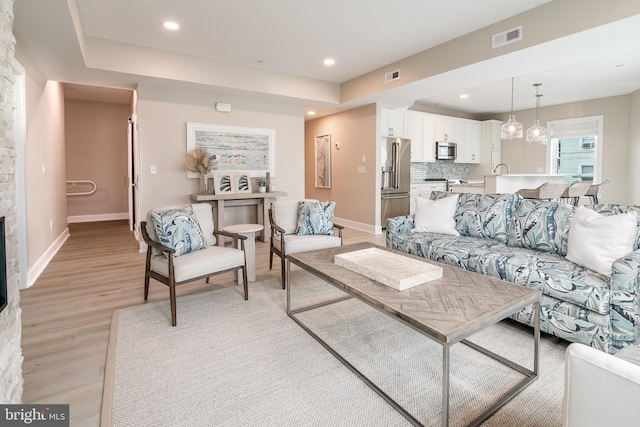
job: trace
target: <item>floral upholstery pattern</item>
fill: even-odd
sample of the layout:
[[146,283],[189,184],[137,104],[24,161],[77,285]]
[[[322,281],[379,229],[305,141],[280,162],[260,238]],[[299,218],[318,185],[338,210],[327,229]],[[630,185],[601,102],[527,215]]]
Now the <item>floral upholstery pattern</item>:
[[[509,195],[486,195],[487,199],[481,201],[482,195],[461,195],[456,213],[456,227],[462,236],[455,236],[425,232],[413,232],[413,215],[388,218],[386,239],[388,247],[542,291],[540,322],[541,330],[573,342],[579,342],[610,353],[631,344],[640,344],[640,250],[636,249],[613,263],[611,278],[565,260],[570,223],[575,207],[559,202],[521,199],[516,195],[515,202],[508,207]],[[503,202],[504,209],[497,215],[506,223],[499,227],[496,223],[491,230],[470,235],[469,224],[483,224],[474,218],[488,218],[488,211],[497,201]],[[593,209],[605,215],[623,213],[629,210],[640,210],[640,206],[596,205]],[[531,325],[534,319],[533,306],[512,316],[517,321]],[[493,230],[506,230],[507,239],[503,241],[485,236],[504,236]],[[443,197],[438,192],[431,197]],[[463,214],[475,210],[471,215]]]
[[[458,206],[454,218],[456,222],[456,228],[459,233],[464,236],[468,236],[493,239],[503,242],[507,241],[508,224],[511,219],[514,205],[518,199],[518,195],[514,194],[489,194],[485,195],[470,193],[461,193],[459,196]],[[451,196],[451,192],[432,192],[431,198],[436,200]]]
[[572,205],[550,201],[540,201],[532,199],[522,199],[514,213],[512,224],[510,228],[508,244],[512,246],[518,246],[552,253],[565,256],[567,252],[567,247],[569,227],[575,209]]
[[300,201],[297,208],[298,218],[296,232],[297,235],[334,235],[333,226],[333,221],[335,206],[335,202],[304,201]]
[[207,243],[192,207],[189,205],[185,207],[159,211],[151,211],[149,215],[152,222],[159,242],[163,245],[175,249],[174,257],[197,250],[205,248]]

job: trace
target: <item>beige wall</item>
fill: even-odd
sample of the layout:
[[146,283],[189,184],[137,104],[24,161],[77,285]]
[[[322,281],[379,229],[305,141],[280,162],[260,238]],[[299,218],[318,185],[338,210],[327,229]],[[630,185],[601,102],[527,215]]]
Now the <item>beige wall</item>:
[[[127,119],[130,114],[130,106],[123,104],[69,100],[65,100],[66,175],[66,180],[90,180],[95,182],[97,189],[95,194],[67,197],[67,210],[69,222],[102,220],[119,218],[128,218],[128,190],[126,186],[128,150],[127,129]],[[75,188],[67,187],[68,191],[88,191],[90,187],[82,185]]]
[[[602,177],[609,180],[613,183],[604,189],[601,199],[601,203],[627,203],[631,201],[628,191],[628,182],[629,176],[627,172],[628,158],[630,154],[630,134],[629,110],[630,97],[627,95],[545,107],[540,108],[540,122],[544,125],[549,121],[600,115],[604,115],[603,140],[603,164]],[[540,166],[546,173],[546,146],[530,145],[523,140],[502,141],[501,161],[509,165],[511,173],[538,173]],[[535,109],[514,111],[517,120],[523,124],[525,130],[532,125],[535,118]],[[491,117],[504,121],[508,120],[508,113]],[[476,179],[483,178],[471,167],[472,178]]]
[[[335,217],[345,225],[373,232],[379,220],[376,210],[376,170],[376,105],[372,104],[367,106],[309,121],[305,125],[305,189],[306,197],[325,201],[329,200],[336,201]],[[332,185],[330,189],[315,188],[314,171],[314,136],[331,134]],[[358,167],[365,167],[365,173],[358,173]],[[340,149],[336,149],[335,143],[340,143]]]
[[66,182],[64,135],[64,106],[63,89],[61,83],[41,79],[39,71],[26,56],[18,56],[18,49],[15,55],[26,70],[25,84],[26,88],[26,109],[27,125],[25,155],[26,161],[26,192],[28,264],[30,269],[39,264],[46,264],[48,260],[46,255],[67,232]]
[[628,157],[628,199],[629,203],[640,205],[640,90],[633,92],[629,97],[629,134]]
[[[138,104],[140,155],[140,181],[141,213],[143,217],[150,208],[170,204],[189,203],[189,195],[197,191],[198,179],[188,179],[186,175],[186,123],[191,122],[276,129],[276,169],[273,174],[276,190],[288,192],[287,198],[297,199],[304,197],[304,122],[302,108],[283,103],[266,102],[259,99],[206,92],[174,91],[141,85],[138,90],[139,100]],[[255,221],[255,209],[236,207],[230,209],[229,223]],[[231,103],[231,113],[216,112],[215,102]],[[150,175],[150,165],[156,165],[158,174]]]

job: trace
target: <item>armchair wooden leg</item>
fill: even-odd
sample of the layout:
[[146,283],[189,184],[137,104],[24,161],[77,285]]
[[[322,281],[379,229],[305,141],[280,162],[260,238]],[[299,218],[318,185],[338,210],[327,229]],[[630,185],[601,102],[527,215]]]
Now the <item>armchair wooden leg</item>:
[[272,270],[273,260],[273,251],[270,247],[270,251],[269,266],[269,270]]
[[148,272],[149,271],[145,272],[144,295],[144,299],[145,301],[148,299],[149,287],[149,283],[150,279],[148,273]]
[[170,293],[171,314],[172,326],[176,326],[177,322],[177,317],[176,313],[177,309],[176,304],[176,297],[175,284],[174,280],[171,280],[169,285]]
[[242,268],[243,285],[244,289],[244,299],[247,300],[248,300],[248,283],[247,272],[246,263]]

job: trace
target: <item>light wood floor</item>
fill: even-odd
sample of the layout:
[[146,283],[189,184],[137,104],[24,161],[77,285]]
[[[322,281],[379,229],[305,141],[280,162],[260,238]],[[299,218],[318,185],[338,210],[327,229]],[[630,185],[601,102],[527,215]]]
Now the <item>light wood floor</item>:
[[[33,286],[21,291],[24,394],[23,403],[70,404],[71,426],[99,426],[105,362],[112,312],[118,309],[143,304],[143,287],[145,254],[139,252],[137,242],[124,220],[95,223],[71,224],[69,238]],[[274,256],[274,269],[269,271],[268,243],[256,241],[256,273],[258,281],[279,276],[278,258]],[[211,279],[211,285],[201,281],[180,286],[177,292],[178,296],[212,289],[216,286],[235,286],[230,272]],[[368,241],[384,245],[384,235],[374,235],[352,229],[344,229],[344,244]],[[152,280],[149,301],[168,299],[168,288]],[[178,306],[178,325],[181,314]]]

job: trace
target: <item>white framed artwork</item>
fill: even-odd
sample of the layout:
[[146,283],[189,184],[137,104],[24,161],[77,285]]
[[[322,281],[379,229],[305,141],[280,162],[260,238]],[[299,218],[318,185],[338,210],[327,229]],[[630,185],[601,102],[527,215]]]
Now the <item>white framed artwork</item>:
[[[245,127],[187,122],[187,153],[196,148],[204,149],[212,155],[212,173],[221,172],[245,172],[251,176],[264,174],[269,171],[273,177],[276,169],[275,158],[275,141],[276,133],[275,129]],[[187,178],[196,178],[198,173],[187,171]]]
[[315,188],[331,188],[331,137],[330,133],[325,135],[317,136],[315,138]]
[[251,193],[251,177],[247,174],[233,174],[233,189],[235,193]]
[[214,190],[215,194],[234,194],[233,183],[233,174],[227,173],[213,173],[214,183]]

